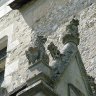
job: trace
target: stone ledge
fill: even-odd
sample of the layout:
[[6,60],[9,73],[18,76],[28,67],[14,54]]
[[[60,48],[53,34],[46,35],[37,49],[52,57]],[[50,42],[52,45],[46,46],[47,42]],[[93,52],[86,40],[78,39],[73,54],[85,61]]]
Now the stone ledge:
[[13,9],[13,10],[21,8],[22,6],[31,1],[33,0],[14,0],[13,2],[8,5]]
[[51,87],[47,85],[44,81],[40,80],[39,81],[35,83],[27,88],[18,93],[16,96],[33,96],[39,93],[42,93],[46,96],[59,96],[56,94],[55,93]]
[[37,63],[33,65],[30,65],[28,69],[30,69],[28,71],[29,77],[28,75],[29,79],[31,76],[31,78],[41,73],[44,73],[46,76],[51,77],[52,69],[49,65],[45,64],[44,64],[41,62]]
[[50,78],[43,73],[41,71],[41,73],[37,75],[32,78],[29,78],[29,80],[27,80],[27,86],[29,86],[35,83],[36,82],[38,82],[40,80],[45,81],[43,82],[47,82],[45,83],[52,87],[54,86],[54,84],[52,80],[50,79],[52,78]]

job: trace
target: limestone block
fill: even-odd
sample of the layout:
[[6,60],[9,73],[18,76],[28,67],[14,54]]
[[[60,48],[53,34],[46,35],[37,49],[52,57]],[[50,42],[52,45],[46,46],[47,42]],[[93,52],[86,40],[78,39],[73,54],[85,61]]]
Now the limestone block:
[[11,85],[12,81],[12,76],[10,75],[11,76],[7,76],[4,78],[4,82],[2,86],[7,87],[10,85]]
[[0,39],[5,38],[3,37],[8,36],[7,40],[8,38],[8,45],[10,45],[12,41],[13,29],[13,24],[12,24],[10,25],[6,28],[1,31],[0,32]]
[[85,65],[86,69],[88,73],[89,74],[95,77],[96,77],[96,74],[94,72],[96,62],[94,61],[96,54],[96,47],[95,49],[96,45],[96,5],[95,3],[93,4],[89,7],[85,9],[80,12],[80,26],[79,30],[80,34],[80,38],[81,38],[79,47],[81,55],[82,55],[82,58]]
[[50,66],[42,63],[36,63],[38,64],[31,65],[29,68],[28,72],[29,76],[27,77],[31,78],[41,73],[43,73],[49,77],[51,77],[51,67],[48,67]]

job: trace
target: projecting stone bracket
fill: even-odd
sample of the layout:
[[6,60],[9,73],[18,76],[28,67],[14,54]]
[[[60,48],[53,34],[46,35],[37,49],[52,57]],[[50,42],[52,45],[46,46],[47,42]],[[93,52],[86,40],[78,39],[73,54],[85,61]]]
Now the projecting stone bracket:
[[50,66],[45,64],[41,62],[42,63],[39,63],[29,66],[28,73],[28,77],[27,84],[28,86],[34,83],[35,82],[39,81],[37,80],[42,80],[48,84],[48,85],[52,87],[53,85],[53,81],[51,79],[52,75],[51,77],[52,73],[52,70]]
[[28,78],[27,82],[26,82],[28,87],[25,89],[19,92],[16,96],[56,96],[58,95],[54,92],[53,85],[53,81],[51,80],[51,76],[52,70],[50,66],[45,64],[41,62],[38,63],[30,66],[29,65],[28,74]]
[[37,63],[33,65],[29,66],[28,73],[28,79],[32,78],[41,73],[42,73],[49,77],[50,79],[51,77],[52,70],[50,66],[45,64],[41,62],[39,63]]

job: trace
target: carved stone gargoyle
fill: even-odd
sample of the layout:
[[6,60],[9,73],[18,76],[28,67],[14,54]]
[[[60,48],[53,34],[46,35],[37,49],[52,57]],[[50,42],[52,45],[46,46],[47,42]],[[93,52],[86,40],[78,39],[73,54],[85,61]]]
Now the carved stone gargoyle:
[[51,56],[52,56],[53,60],[51,63],[52,69],[53,69],[52,73],[52,77],[54,80],[60,75],[61,63],[62,63],[61,58],[62,54],[60,54],[60,52],[57,47],[57,45],[56,47],[52,41],[48,46],[47,48],[50,52]]
[[41,62],[45,64],[49,64],[49,58],[47,54],[46,53],[44,45],[47,40],[47,38],[45,38],[42,36],[37,36],[36,43],[35,42],[35,47],[29,47],[27,52],[26,50],[26,56],[29,62],[29,64],[33,64]]
[[71,59],[76,53],[78,49],[77,46],[79,43],[79,36],[78,29],[79,21],[76,19],[77,20],[73,19],[72,20],[66,27],[66,32],[64,32],[63,39],[64,40],[62,40],[64,45],[61,50],[60,52],[57,48],[57,46],[56,46],[51,42],[48,46],[48,50],[49,50],[51,55],[53,58],[53,63],[52,61],[53,68],[53,72],[54,70],[53,75],[53,80],[55,78],[56,79],[60,76],[69,64]]
[[78,19],[74,19],[74,17],[66,27],[66,30],[63,35],[63,44],[67,43],[68,42],[74,42],[77,46],[79,43],[79,35],[78,30],[79,20]]
[[50,53],[54,60],[55,59],[57,58],[60,57],[60,52],[57,47],[57,45],[56,47],[52,41],[48,46],[47,48],[50,52]]

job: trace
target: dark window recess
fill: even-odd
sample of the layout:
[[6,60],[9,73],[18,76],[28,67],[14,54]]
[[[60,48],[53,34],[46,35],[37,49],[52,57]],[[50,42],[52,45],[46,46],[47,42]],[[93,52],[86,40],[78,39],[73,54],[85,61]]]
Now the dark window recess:
[[7,58],[6,57],[6,51],[7,47],[6,47],[1,50],[0,51],[0,60]]
[[1,50],[0,51],[0,86],[4,80],[5,65],[6,56],[7,52],[6,51],[7,47],[6,47]]
[[0,85],[1,85],[4,79],[4,70],[0,72]]

